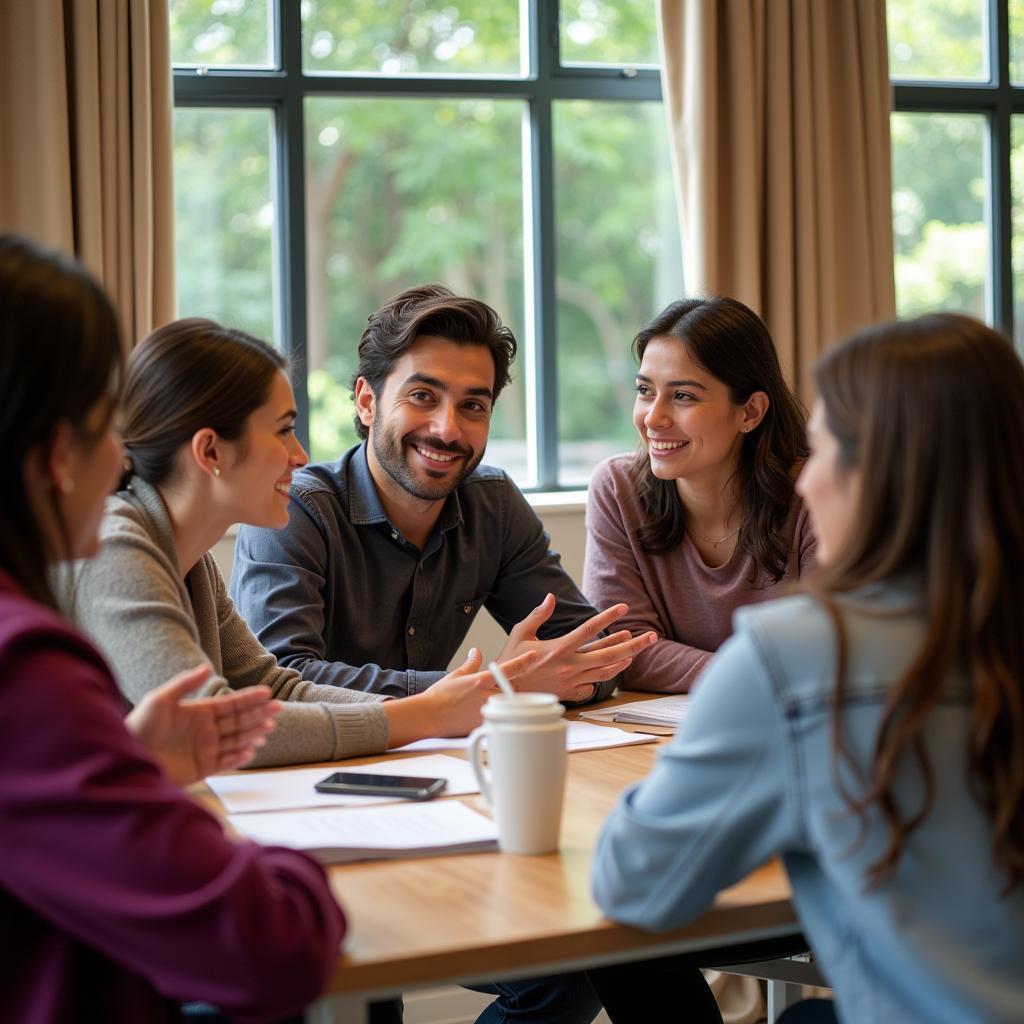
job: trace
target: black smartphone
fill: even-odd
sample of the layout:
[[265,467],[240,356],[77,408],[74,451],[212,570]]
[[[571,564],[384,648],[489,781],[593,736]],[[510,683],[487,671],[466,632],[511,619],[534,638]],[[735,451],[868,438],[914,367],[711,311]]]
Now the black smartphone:
[[428,800],[440,793],[447,785],[447,779],[412,776],[400,776],[342,771],[333,773],[315,784],[316,791],[323,793],[376,795],[398,797],[417,800]]

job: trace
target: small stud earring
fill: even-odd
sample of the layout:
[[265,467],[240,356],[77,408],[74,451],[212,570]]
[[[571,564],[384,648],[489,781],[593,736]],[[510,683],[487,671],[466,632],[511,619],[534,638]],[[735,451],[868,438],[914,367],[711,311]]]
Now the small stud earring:
[[214,466],[212,470],[214,477],[221,477],[221,471],[219,466]]

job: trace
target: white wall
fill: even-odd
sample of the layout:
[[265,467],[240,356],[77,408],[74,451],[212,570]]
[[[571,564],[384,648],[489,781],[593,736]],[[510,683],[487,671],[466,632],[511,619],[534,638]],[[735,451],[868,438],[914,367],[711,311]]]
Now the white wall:
[[[585,498],[583,492],[571,492],[563,494],[540,494],[531,496],[531,500],[550,534],[553,550],[560,554],[564,568],[579,585],[582,580],[585,534],[584,516]],[[462,663],[470,646],[478,646],[487,660],[495,657],[503,646],[505,634],[488,614],[483,611],[476,618],[463,646],[452,661],[452,667]],[[214,555],[226,580],[230,580],[230,575],[233,564],[234,534],[233,530],[214,547]]]

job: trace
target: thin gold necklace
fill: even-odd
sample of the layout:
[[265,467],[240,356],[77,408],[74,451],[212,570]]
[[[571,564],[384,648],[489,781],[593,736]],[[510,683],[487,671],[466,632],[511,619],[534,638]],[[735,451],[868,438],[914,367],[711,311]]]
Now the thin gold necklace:
[[[734,536],[737,535],[745,523],[742,523],[722,538],[716,541],[700,533],[695,534],[698,538],[713,546],[715,548],[729,540]],[[690,530],[692,536],[694,531]]]

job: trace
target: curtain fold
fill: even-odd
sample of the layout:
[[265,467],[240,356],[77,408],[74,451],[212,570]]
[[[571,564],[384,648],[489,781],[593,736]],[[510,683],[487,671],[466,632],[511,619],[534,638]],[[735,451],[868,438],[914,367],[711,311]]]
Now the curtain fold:
[[884,0],[660,0],[662,75],[680,206],[688,289],[695,294],[727,293],[752,306],[768,323],[792,382],[809,398],[808,370],[819,353],[850,330],[895,314],[889,121],[890,102]]
[[172,150],[172,93],[167,0],[36,0],[32,3],[0,4],[0,150],[0,230],[15,231],[77,256],[102,283],[115,303],[128,346],[175,316]]

